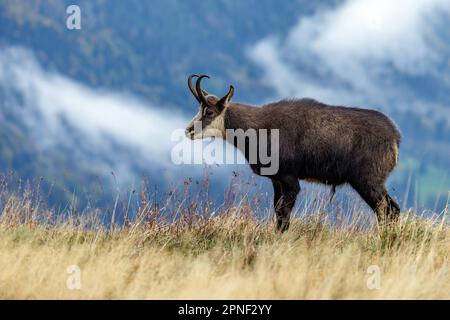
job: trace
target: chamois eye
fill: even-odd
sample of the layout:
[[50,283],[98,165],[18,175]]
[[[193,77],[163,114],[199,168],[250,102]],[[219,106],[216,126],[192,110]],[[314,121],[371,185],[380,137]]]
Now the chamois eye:
[[205,114],[207,116],[212,116],[214,113],[212,110],[208,109],[206,109]]

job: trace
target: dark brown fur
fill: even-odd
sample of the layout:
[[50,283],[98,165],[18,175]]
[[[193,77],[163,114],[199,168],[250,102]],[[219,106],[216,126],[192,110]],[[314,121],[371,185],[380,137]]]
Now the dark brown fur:
[[[399,206],[388,194],[385,187],[386,179],[397,163],[400,134],[391,120],[379,111],[326,105],[310,99],[285,100],[260,107],[261,108],[232,103],[225,111],[225,129],[279,129],[280,135],[279,161],[280,165],[278,174],[270,177],[274,188],[274,205],[277,215],[277,227],[283,231],[288,228],[290,213],[300,190],[298,179],[317,181],[334,187],[346,183],[351,185],[377,214],[378,220],[382,223],[385,219],[396,220],[399,214]],[[260,165],[250,165],[256,174],[260,173]]]

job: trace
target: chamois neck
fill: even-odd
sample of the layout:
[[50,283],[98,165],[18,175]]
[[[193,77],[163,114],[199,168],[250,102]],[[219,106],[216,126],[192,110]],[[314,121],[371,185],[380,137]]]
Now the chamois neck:
[[242,129],[245,131],[251,128],[256,129],[258,128],[258,115],[260,108],[253,106],[242,104],[236,103],[232,103],[225,111],[224,121],[225,129]]

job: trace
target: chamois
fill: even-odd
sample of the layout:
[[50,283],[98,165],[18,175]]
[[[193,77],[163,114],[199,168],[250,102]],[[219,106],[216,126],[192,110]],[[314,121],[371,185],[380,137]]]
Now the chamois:
[[[283,100],[258,107],[231,102],[235,89],[231,84],[228,92],[222,99],[210,94],[201,88],[201,81],[209,76],[190,75],[188,79],[188,86],[191,92],[200,105],[198,113],[186,127],[186,136],[192,139],[207,137],[220,137],[237,146],[236,140],[228,138],[227,130],[265,129],[269,130],[278,129],[279,139],[278,147],[279,167],[277,173],[266,176],[272,180],[274,195],[273,203],[276,215],[277,229],[284,233],[289,227],[290,215],[300,189],[299,180],[314,181],[335,187],[344,184],[349,184],[371,208],[376,213],[379,226],[397,222],[400,212],[400,207],[390,196],[385,187],[386,179],[397,164],[401,136],[395,124],[383,113],[372,110],[358,108],[328,105],[312,99],[301,99]],[[262,162],[250,164],[254,173],[261,175]],[[194,88],[191,81],[194,77],[198,78]],[[247,160],[249,156],[248,150],[242,150]],[[195,122],[200,122],[201,126],[195,126]]]

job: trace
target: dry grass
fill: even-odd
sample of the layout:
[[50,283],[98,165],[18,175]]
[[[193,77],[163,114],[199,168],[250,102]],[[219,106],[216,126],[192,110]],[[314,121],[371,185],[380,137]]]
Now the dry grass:
[[[10,209],[8,214],[3,213],[0,229],[0,298],[15,299],[23,298],[28,299],[45,298],[56,299],[91,298],[108,299],[153,299],[212,298],[301,299],[430,298],[450,298],[450,230],[445,223],[404,217],[399,227],[381,232],[360,230],[352,225],[333,227],[324,222],[319,216],[296,218],[290,231],[282,236],[273,231],[273,225],[256,220],[238,210],[205,219],[199,219],[194,223],[183,218],[172,222],[132,224],[125,228],[110,230],[104,228],[88,229],[69,220],[55,225],[19,222]],[[78,291],[67,288],[67,267],[77,264],[81,271],[81,287]],[[370,265],[377,265],[381,271],[381,287],[370,291],[366,284],[370,276],[367,272]]]
[[[195,299],[200,298],[217,299],[413,299],[450,298],[450,228],[445,220],[448,210],[439,218],[429,219],[420,218],[404,213],[401,222],[397,227],[379,231],[363,221],[345,221],[330,223],[320,206],[315,208],[302,205],[303,215],[294,219],[290,231],[282,235],[274,231],[274,223],[255,218],[249,202],[231,203],[212,215],[210,205],[201,205],[201,199],[168,201],[159,209],[142,196],[133,218],[120,225],[101,224],[96,211],[81,218],[76,214],[71,214],[62,219],[55,219],[55,213],[46,209],[26,187],[21,195],[11,195],[3,190],[0,194],[0,298],[7,299]],[[74,273],[68,274],[67,268],[75,264],[80,270],[80,289],[70,290],[66,282],[77,278]],[[376,286],[379,278],[379,288],[368,287],[368,283]],[[378,268],[380,275],[369,273]],[[114,209],[119,208],[119,201],[115,200]],[[115,209],[111,214],[111,221],[116,214]],[[126,215],[132,211],[126,206]]]

